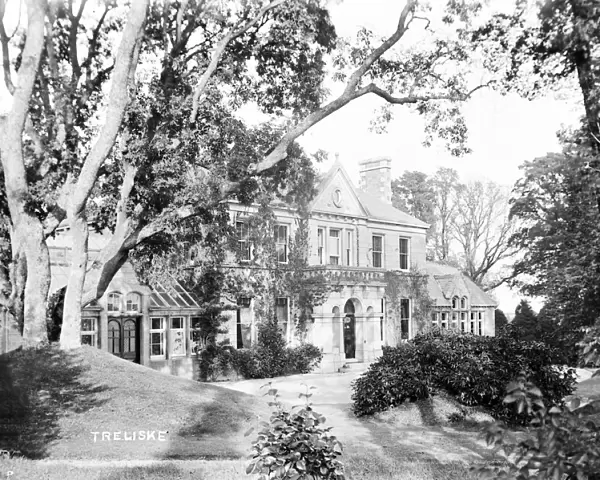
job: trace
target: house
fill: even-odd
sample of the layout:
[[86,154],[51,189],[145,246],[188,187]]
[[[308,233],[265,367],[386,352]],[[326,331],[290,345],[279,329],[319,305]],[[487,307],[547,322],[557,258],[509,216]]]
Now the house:
[[[381,355],[383,346],[396,344],[412,337],[420,330],[429,326],[458,329],[478,335],[494,335],[494,314],[496,303],[474,283],[455,268],[426,261],[426,238],[427,224],[391,206],[391,159],[376,158],[360,162],[360,188],[356,187],[341,164],[337,161],[319,184],[316,197],[309,206],[307,225],[309,238],[307,275],[323,275],[336,285],[321,304],[312,306],[305,338],[323,350],[322,372],[334,372],[347,362],[369,362]],[[151,288],[138,280],[130,264],[126,263],[112,280],[104,296],[83,309],[81,337],[83,343],[101,348],[121,357],[166,373],[195,378],[197,365],[195,357],[204,340],[201,335],[202,311],[199,299],[182,287],[174,278],[166,284]],[[227,311],[226,334],[220,336],[236,348],[249,347],[256,339],[256,298],[239,297],[232,310]],[[297,211],[282,203],[272,205],[276,220],[274,238],[277,262],[283,265],[288,264],[290,241],[299,225]],[[66,285],[69,253],[67,229],[61,229],[49,246],[52,266],[52,291]],[[235,230],[242,264],[252,256],[248,220],[258,208],[230,202],[230,218]],[[289,342],[293,342],[295,326],[290,314],[289,297],[281,296],[276,299],[276,316]],[[90,235],[90,259],[103,246],[102,235]]]
[[[309,208],[308,226],[310,238],[309,271],[326,273],[340,288],[330,293],[326,301],[312,308],[312,323],[308,326],[307,339],[324,350],[321,372],[335,371],[348,361],[369,362],[381,355],[383,345],[394,345],[403,340],[412,338],[424,323],[442,328],[453,328],[479,335],[494,335],[494,312],[497,304],[480,288],[455,268],[426,261],[426,238],[427,224],[391,206],[391,159],[376,158],[360,162],[360,188],[356,188],[341,163],[337,162],[321,181],[315,198]],[[289,240],[297,227],[297,215],[284,205],[273,206],[277,222],[275,234],[279,262],[285,264]],[[416,273],[423,281],[422,296],[428,297],[429,306],[426,320],[413,318],[419,298],[406,287],[393,298],[390,291],[390,278],[414,278]],[[235,317],[236,333],[244,336],[243,340],[236,339],[236,346],[247,346],[255,335],[252,298],[243,298]],[[257,212],[255,208],[232,203],[229,208],[238,233],[238,242],[250,256],[245,220]],[[290,339],[293,326],[287,307],[287,297],[277,298],[278,320],[289,323],[285,329]]]

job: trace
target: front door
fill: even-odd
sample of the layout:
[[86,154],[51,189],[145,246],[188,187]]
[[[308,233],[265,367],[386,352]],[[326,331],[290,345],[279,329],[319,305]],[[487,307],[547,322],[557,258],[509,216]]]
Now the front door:
[[346,359],[354,359],[355,357],[356,342],[355,341],[355,317],[353,314],[349,314],[344,317],[344,348],[346,356]]
[[126,317],[122,318],[110,318],[108,324],[108,348],[109,352],[124,359],[139,363],[139,323],[137,319],[133,317]]

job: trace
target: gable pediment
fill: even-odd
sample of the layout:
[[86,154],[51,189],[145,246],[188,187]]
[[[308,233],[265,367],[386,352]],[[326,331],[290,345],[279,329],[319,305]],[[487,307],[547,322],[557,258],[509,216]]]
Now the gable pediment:
[[321,183],[318,188],[318,193],[312,204],[311,211],[333,214],[361,217],[367,216],[367,212],[361,203],[349,178],[342,166],[337,164],[328,175]]

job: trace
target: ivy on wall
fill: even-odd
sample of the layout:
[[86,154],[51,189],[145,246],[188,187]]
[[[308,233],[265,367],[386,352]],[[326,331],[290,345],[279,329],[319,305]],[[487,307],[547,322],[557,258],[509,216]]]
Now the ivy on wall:
[[414,265],[409,272],[399,271],[389,271],[385,272],[384,276],[386,284],[385,291],[388,321],[393,325],[393,332],[397,343],[401,337],[400,333],[401,303],[402,299],[410,299],[412,325],[414,329],[413,333],[423,332],[429,324],[429,318],[433,302],[428,290],[428,277],[426,273],[420,272]]

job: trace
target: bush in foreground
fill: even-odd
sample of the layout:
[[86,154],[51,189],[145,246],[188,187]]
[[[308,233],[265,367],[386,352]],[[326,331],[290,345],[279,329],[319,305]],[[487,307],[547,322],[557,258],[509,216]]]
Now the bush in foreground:
[[[268,404],[276,408],[268,422],[264,422],[252,447],[252,459],[247,468],[246,474],[259,474],[259,480],[307,480],[312,479],[335,480],[345,480],[344,467],[339,458],[342,454],[342,444],[330,433],[331,427],[323,427],[326,418],[313,410],[309,400],[312,395],[308,392],[298,395],[306,400],[306,404],[297,410],[287,411],[278,399],[277,390],[269,387],[267,394],[275,398]],[[248,435],[254,430],[250,429]]]
[[367,372],[355,380],[352,385],[353,391],[352,397],[354,413],[358,416],[373,414],[401,404],[406,400],[413,401],[429,397],[430,393],[430,387],[427,376],[416,358],[417,352],[413,344],[407,344],[397,348],[389,347],[383,347],[383,354],[377,362],[373,363]]
[[572,393],[575,382],[574,372],[570,370],[560,371],[552,366],[552,350],[541,342],[524,342],[510,334],[498,337],[483,337],[451,331],[433,331],[419,335],[402,346],[386,348],[382,357],[372,364],[369,370],[353,383],[354,412],[358,415],[372,414],[400,404],[406,400],[416,400],[428,397],[435,389],[444,390],[466,405],[483,407],[496,418],[502,418],[512,423],[525,423],[528,419],[527,414],[515,412],[503,402],[505,386],[523,371],[538,385],[547,401],[553,405],[560,405],[564,397]]
[[490,465],[475,468],[481,478],[528,480],[533,479],[543,480],[560,479],[573,480],[577,479],[600,480],[600,425],[593,414],[600,410],[600,399],[582,407],[579,399],[573,399],[567,407],[548,406],[541,391],[522,372],[519,377],[508,385],[504,403],[514,408],[517,413],[526,413],[531,419],[529,426],[521,440],[515,443],[508,434],[508,429],[501,423],[494,423],[485,430],[488,445],[494,445],[507,460],[501,465]]

